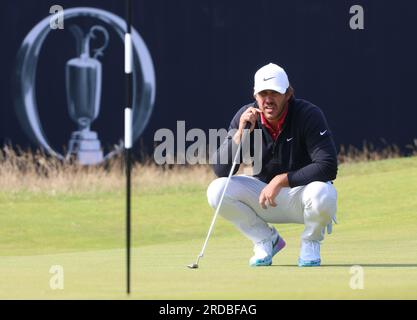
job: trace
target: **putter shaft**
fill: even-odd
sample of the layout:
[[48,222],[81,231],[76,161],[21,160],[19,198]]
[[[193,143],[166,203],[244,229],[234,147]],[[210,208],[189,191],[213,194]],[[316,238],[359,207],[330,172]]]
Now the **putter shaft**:
[[242,143],[245,140],[250,128],[250,124],[249,121],[246,125],[242,138],[240,142],[233,161],[232,167],[227,178],[227,180],[220,199],[219,203],[217,207],[214,215],[208,232],[204,243],[201,251],[197,258],[195,265],[198,267],[199,260],[204,256],[204,254],[209,238],[211,234],[222,203],[227,188],[232,176],[237,163],[237,160],[240,154],[240,151]]

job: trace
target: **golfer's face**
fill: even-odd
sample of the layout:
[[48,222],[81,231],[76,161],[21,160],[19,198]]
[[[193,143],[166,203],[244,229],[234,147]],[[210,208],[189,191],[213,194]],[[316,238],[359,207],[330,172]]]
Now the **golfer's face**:
[[284,108],[286,101],[287,103],[286,95],[272,90],[265,90],[256,94],[255,98],[257,102],[259,108],[263,113],[265,118],[270,121],[278,120]]

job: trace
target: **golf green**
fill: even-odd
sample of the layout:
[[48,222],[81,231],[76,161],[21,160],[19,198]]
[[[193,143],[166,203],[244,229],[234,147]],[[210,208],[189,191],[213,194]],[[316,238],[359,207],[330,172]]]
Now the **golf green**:
[[[132,299],[417,299],[417,193],[417,157],[373,162],[341,165],[335,185],[339,193],[338,222],[331,235],[327,235],[322,246],[322,266],[318,268],[300,268],[296,266],[302,225],[275,225],[288,244],[275,258],[271,267],[252,268],[247,265],[252,252],[252,244],[220,217],[217,222],[199,269],[189,270],[186,265],[195,261],[205,238],[213,213],[206,200],[205,185],[185,184],[179,188],[165,187],[148,190],[143,186],[135,191],[133,200]],[[0,192],[0,299],[125,299],[124,202],[123,189],[105,193],[84,193]]]

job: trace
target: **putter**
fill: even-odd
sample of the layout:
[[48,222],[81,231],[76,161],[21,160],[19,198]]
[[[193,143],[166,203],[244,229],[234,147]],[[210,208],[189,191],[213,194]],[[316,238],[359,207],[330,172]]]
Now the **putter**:
[[215,223],[219,210],[223,201],[224,196],[232,175],[233,175],[234,170],[237,163],[237,159],[240,153],[241,146],[243,142],[246,138],[246,136],[249,132],[250,126],[251,128],[251,123],[247,122],[245,126],[245,130],[243,131],[243,135],[234,158],[231,170],[230,171],[224,188],[218,205],[217,207],[210,226],[208,233],[201,251],[197,258],[196,262],[188,265],[186,266],[191,269],[196,269],[199,267],[199,263],[200,259],[204,256],[204,252],[206,248],[207,244]]

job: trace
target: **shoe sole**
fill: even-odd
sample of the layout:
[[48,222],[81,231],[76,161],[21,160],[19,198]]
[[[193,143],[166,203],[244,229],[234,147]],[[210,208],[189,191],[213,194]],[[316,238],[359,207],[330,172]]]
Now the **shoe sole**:
[[306,261],[301,259],[299,259],[298,264],[299,267],[317,267],[321,265],[321,260]]
[[255,261],[256,262],[250,264],[251,267],[269,266],[272,264],[272,259],[269,257],[264,258],[266,259],[259,259]]

